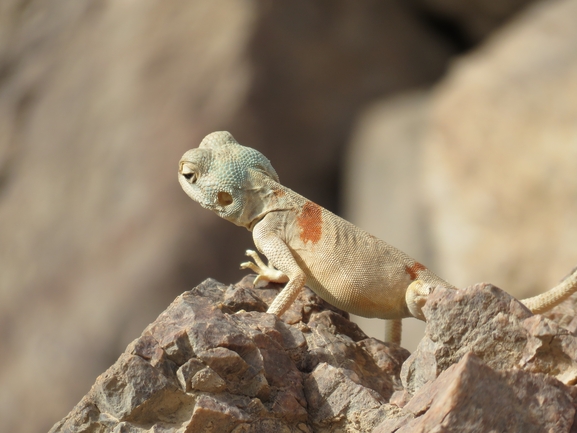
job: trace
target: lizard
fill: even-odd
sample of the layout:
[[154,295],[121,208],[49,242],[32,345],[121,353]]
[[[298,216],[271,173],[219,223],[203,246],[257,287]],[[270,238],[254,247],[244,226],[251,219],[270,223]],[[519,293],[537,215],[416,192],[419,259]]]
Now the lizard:
[[[203,207],[213,211],[219,216],[252,232],[254,243],[258,251],[268,259],[269,265],[265,264],[254,250],[247,250],[247,255],[255,260],[242,263],[241,268],[250,269],[257,273],[255,285],[260,281],[287,283],[266,311],[279,317],[290,307],[305,284],[324,300],[341,309],[360,316],[386,319],[385,341],[400,343],[402,318],[410,317],[425,320],[422,309],[428,297],[437,286],[456,288],[436,275],[424,265],[399,250],[281,184],[278,175],[267,158],[257,150],[240,145],[228,131],[218,131],[207,135],[197,148],[187,151],[180,160],[178,174],[179,183],[187,195]],[[534,314],[543,313],[566,299],[577,290],[577,268],[559,284],[547,292],[521,301]]]

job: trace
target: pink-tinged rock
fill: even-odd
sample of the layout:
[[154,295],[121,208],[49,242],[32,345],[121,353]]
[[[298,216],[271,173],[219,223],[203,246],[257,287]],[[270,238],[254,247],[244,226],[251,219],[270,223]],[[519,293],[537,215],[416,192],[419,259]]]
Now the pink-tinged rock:
[[190,421],[184,429],[184,433],[194,433],[207,431],[222,432],[231,432],[239,423],[245,423],[250,421],[250,416],[237,408],[226,403],[221,402],[214,398],[202,394],[197,401]]
[[555,322],[541,315],[537,315],[523,321],[523,325],[529,333],[527,342],[518,365],[529,371],[552,374],[565,384],[573,385],[577,383],[577,337],[566,329],[561,327]]
[[436,379],[439,374],[458,361],[468,352],[474,353],[488,366],[496,370],[504,370],[521,368],[531,372],[549,374],[568,384],[574,384],[577,377],[577,338],[567,330],[558,326],[552,321],[539,315],[535,316],[520,302],[505,292],[489,284],[478,284],[465,289],[457,290],[437,287],[428,300],[423,310],[427,320],[426,332],[416,351],[412,354],[402,368],[401,377],[406,390],[413,393],[426,384]]
[[151,431],[168,432],[200,432],[204,431],[246,433],[271,432],[328,432],[340,428],[350,431],[366,431],[401,410],[385,403],[393,391],[401,389],[399,375],[401,363],[409,355],[403,349],[367,338],[361,330],[333,307],[326,309],[326,304],[306,288],[285,316],[297,322],[292,326],[276,317],[261,311],[281,288],[275,284],[259,291],[246,279],[237,286],[225,286],[213,280],[208,280],[177,298],[126,350],[112,367],[98,378],[91,390],[68,416],[54,426],[51,432],[111,432],[142,433]]
[[475,433],[480,432],[511,432],[538,433],[542,432],[569,433],[573,424],[575,415],[575,405],[569,388],[553,378],[542,374],[534,374],[520,370],[495,371],[471,353],[467,353],[460,361],[443,372],[435,381],[423,386],[403,408],[404,416],[394,420],[388,420],[377,427],[374,433],[420,433],[436,431],[445,432]]

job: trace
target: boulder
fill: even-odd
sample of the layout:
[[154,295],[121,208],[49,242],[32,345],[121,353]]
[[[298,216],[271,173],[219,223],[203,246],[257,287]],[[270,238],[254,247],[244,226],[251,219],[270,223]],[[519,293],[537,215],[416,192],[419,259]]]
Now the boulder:
[[401,365],[409,354],[404,349],[369,338],[342,312],[331,307],[306,288],[283,317],[284,321],[262,311],[264,302],[270,302],[279,291],[279,285],[270,285],[264,289],[255,289],[250,282],[254,275],[230,287],[210,279],[180,296],[136,339],[107,371],[99,376],[89,392],[67,416],[53,427],[51,432],[122,431],[135,433],[152,431],[175,432],[255,432],[271,431],[296,432],[369,431],[400,410],[387,403],[392,394],[402,389],[399,377]]
[[[574,432],[576,427],[577,387],[577,337],[552,320],[540,315],[534,315],[516,299],[490,284],[480,284],[461,290],[436,287],[423,309],[427,322],[425,336],[416,350],[403,365],[401,373],[404,389],[395,393],[388,402],[402,408],[402,412],[383,422],[375,429],[375,433],[405,433],[437,431],[456,432]],[[561,305],[557,308],[568,311],[568,305]],[[573,305],[570,299],[563,304]]]
[[468,351],[459,362],[442,372],[436,380],[422,387],[403,408],[403,414],[397,414],[397,418],[385,421],[372,431],[376,433],[422,433],[434,431],[467,433],[490,432],[521,432],[525,433],[556,432],[571,432],[575,421],[575,389],[570,389],[551,377],[541,374],[532,374],[522,370],[511,370],[497,371],[481,361],[477,356]]
[[281,288],[275,283],[255,290],[251,275],[235,285],[227,286],[210,279],[178,297],[125,351],[107,371],[99,376],[89,392],[64,419],[54,425],[50,433],[99,432],[255,432],[295,432],[400,433],[438,431],[479,432],[508,431],[574,433],[577,401],[577,337],[549,318],[532,314],[520,302],[494,286],[485,283],[462,290],[436,288],[423,310],[428,320],[426,336],[412,356],[405,349],[367,337],[344,313],[326,303],[305,287],[288,311],[280,319],[263,311],[263,306],[270,304]]
[[532,373],[548,374],[569,385],[577,384],[577,337],[553,321],[541,315],[534,315],[520,302],[505,292],[490,284],[480,284],[459,290],[437,287],[423,308],[427,323],[425,334],[418,347],[404,364],[401,375],[405,389],[412,393],[435,379],[450,366],[456,363],[467,353],[472,353],[488,366],[496,370],[523,369]]

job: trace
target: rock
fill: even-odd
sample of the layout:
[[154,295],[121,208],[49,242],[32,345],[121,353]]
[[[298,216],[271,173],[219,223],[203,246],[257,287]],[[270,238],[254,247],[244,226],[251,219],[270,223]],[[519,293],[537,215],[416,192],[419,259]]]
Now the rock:
[[[272,431],[301,432],[329,432],[338,428],[352,432],[369,431],[388,417],[394,416],[401,410],[386,403],[393,393],[402,389],[399,376],[401,364],[409,354],[403,349],[367,338],[356,325],[348,321],[346,313],[324,307],[325,303],[308,290],[304,290],[285,316],[299,321],[291,325],[260,311],[264,302],[260,295],[270,302],[279,289],[278,285],[271,285],[264,289],[255,289],[249,282],[255,277],[248,277],[235,286],[226,286],[210,279],[180,296],[129,346],[114,365],[98,378],[90,391],[70,413],[52,428],[51,432],[116,431],[135,432],[155,431],[172,432],[198,432],[208,430],[222,432],[251,432]],[[244,300],[236,304],[231,299]]]
[[577,338],[567,330],[542,315],[534,315],[516,299],[490,284],[480,284],[459,290],[436,287],[423,309],[427,322],[425,336],[416,350],[403,365],[401,373],[404,389],[394,393],[389,402],[403,410],[373,430],[377,433],[395,432],[400,433],[438,431],[481,432],[489,431],[542,432],[573,432],[576,427],[577,361]]
[[523,325],[528,334],[527,342],[518,365],[528,371],[546,373],[556,377],[563,383],[573,385],[577,384],[577,337],[558,325],[554,322],[540,315],[536,315],[524,321]]
[[177,376],[182,389],[187,392],[192,390],[210,392],[218,392],[223,391],[226,387],[226,383],[220,375],[214,370],[210,366],[206,366],[202,361],[192,358],[180,367],[177,373]]
[[548,318],[554,321],[566,329],[574,335],[577,335],[577,317],[575,313],[577,310],[577,293],[576,293],[560,304],[543,314],[543,316]]
[[[461,290],[437,287],[423,309],[427,320],[426,336],[413,355],[400,347],[367,337],[343,312],[327,305],[306,287],[283,317],[292,324],[258,310],[273,299],[281,287],[273,284],[261,289],[253,288],[253,275],[230,287],[210,279],[180,296],[129,346],[112,367],[99,377],[89,392],[67,416],[49,432],[200,432],[205,431],[258,433],[269,431],[311,433],[348,432],[405,433],[437,431],[481,432],[500,431],[571,433],[575,427],[577,400],[577,337],[548,318],[530,313],[520,302],[491,284],[480,284]],[[232,307],[231,298],[244,300],[237,304],[254,311]]]
[[373,433],[420,433],[435,431],[472,433],[483,432],[525,432],[529,433],[550,432],[570,432],[574,423],[575,407],[571,390],[556,380],[543,374],[534,374],[521,370],[509,370],[497,371],[481,361],[478,357],[469,352],[463,356],[459,362],[449,367],[434,381],[422,387],[402,409],[404,414],[395,419],[385,421],[375,429]]
[[398,411],[393,406],[385,404],[387,400],[373,390],[359,384],[360,378],[355,374],[349,371],[336,368],[326,363],[322,363],[306,378],[305,385],[307,401],[310,405],[310,419],[314,425],[327,428],[327,431],[334,431],[335,427],[346,431],[349,430],[363,432],[370,431],[384,419],[393,416]]
[[[444,78],[431,89],[404,92],[371,105],[360,113],[347,154],[344,197],[345,213],[353,222],[411,255],[457,287],[466,287],[478,281],[490,281],[521,299],[545,291],[577,264],[577,229],[573,221],[577,220],[577,183],[574,174],[575,145],[577,105],[573,97],[577,84],[577,32],[572,18],[577,14],[574,1],[539,2],[529,6],[525,0],[497,1],[417,0],[418,7],[456,25],[458,33],[472,36],[478,30],[480,35],[523,6],[528,6],[474,49],[455,59]],[[413,351],[425,328],[406,319],[403,347]],[[355,318],[369,335],[383,338],[383,328],[379,322]]]
[[545,291],[577,265],[577,205],[577,179],[572,161],[577,158],[575,139],[577,135],[577,99],[573,97],[577,90],[577,28],[573,19],[577,14],[577,2],[569,0],[535,3],[493,35],[482,45],[453,64],[448,74],[433,91],[422,157],[424,196],[428,202],[428,216],[433,241],[430,250],[436,259],[436,271],[455,286],[464,287],[478,281],[490,281],[521,299]]
[[567,384],[574,385],[577,381],[577,338],[551,320],[539,315],[533,315],[516,299],[490,284],[479,284],[466,289],[458,290],[437,287],[423,309],[427,322],[425,335],[417,349],[403,365],[401,376],[406,391],[413,393],[437,378],[439,374],[458,361],[469,352],[474,354],[488,366],[496,370],[523,369],[530,372],[548,374]]
[[416,4],[421,7],[424,13],[429,15],[432,22],[444,28],[446,32],[453,35],[453,41],[458,34],[457,42],[466,45],[476,42],[485,37],[516,13],[534,1],[532,0],[482,0],[463,2],[456,0],[417,0]]

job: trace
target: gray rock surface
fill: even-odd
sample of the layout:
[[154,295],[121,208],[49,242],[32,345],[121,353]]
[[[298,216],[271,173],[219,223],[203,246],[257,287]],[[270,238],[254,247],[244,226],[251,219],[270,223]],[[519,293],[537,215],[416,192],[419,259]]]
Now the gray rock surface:
[[577,381],[577,338],[566,329],[544,316],[531,314],[520,302],[503,291],[489,284],[480,284],[461,290],[455,290],[438,287],[427,302],[423,310],[427,321],[426,332],[417,349],[404,364],[401,375],[405,389],[412,393],[418,390],[424,385],[436,379],[441,373],[468,353],[473,353],[488,366],[496,370],[521,369],[534,373],[548,374],[567,384],[574,385]]
[[227,286],[210,279],[178,297],[126,350],[106,372],[98,377],[91,390],[65,418],[54,425],[50,433],[107,432],[289,432],[405,433],[438,431],[449,432],[574,432],[577,401],[577,337],[549,318],[532,314],[514,298],[492,285],[481,284],[462,290],[437,288],[423,310],[428,320],[426,336],[412,356],[402,348],[367,337],[343,312],[335,309],[306,288],[281,319],[263,312],[263,307],[271,302],[281,286],[273,285],[254,290],[251,275],[235,285]]
[[150,431],[183,432],[297,432],[368,431],[400,410],[386,403],[394,392],[401,390],[399,375],[402,362],[409,354],[404,349],[369,338],[340,311],[335,310],[306,288],[282,320],[262,312],[264,301],[270,302],[278,292],[278,286],[255,290],[250,282],[255,277],[247,277],[237,285],[227,286],[210,279],[180,296],[129,346],[112,367],[98,378],[90,391],[70,413],[52,428],[51,432],[146,432]]
[[541,374],[532,374],[522,370],[515,369],[500,371],[491,368],[469,351],[458,362],[447,369],[434,381],[421,388],[403,408],[404,413],[397,418],[385,421],[375,429],[373,433],[422,433],[435,431],[444,432],[476,433],[485,432],[518,432],[529,433],[552,432],[573,432],[572,427],[575,423],[575,389],[570,389],[551,377]]

